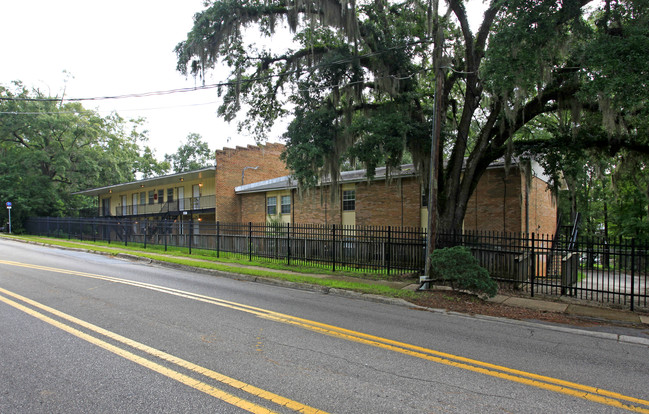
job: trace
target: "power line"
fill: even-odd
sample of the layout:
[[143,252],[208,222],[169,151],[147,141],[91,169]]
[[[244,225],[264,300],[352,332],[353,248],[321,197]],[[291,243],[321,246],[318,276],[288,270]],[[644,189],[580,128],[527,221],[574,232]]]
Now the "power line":
[[303,72],[311,72],[321,68],[347,63],[351,63],[358,59],[377,56],[391,51],[429,42],[429,38],[423,38],[422,40],[411,42],[379,51],[369,52],[365,54],[358,55],[332,62],[324,63],[306,68],[295,69],[277,74],[263,76],[232,81],[226,81],[205,85],[167,90],[109,96],[104,96],[80,98],[38,98],[16,97],[0,97],[0,101],[44,102],[76,102],[89,101],[112,100],[158,96],[199,91],[240,84],[256,82]]

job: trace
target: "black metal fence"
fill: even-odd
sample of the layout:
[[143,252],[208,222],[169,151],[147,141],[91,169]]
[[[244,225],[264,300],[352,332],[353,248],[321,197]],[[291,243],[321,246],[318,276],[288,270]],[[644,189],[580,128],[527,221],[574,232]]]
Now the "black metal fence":
[[[425,259],[426,233],[422,228],[268,223],[239,223],[201,222],[184,219],[165,221],[99,218],[89,219],[51,218],[32,218],[27,221],[26,228],[29,234],[128,244],[174,246],[186,249],[191,255],[192,249],[209,250],[217,257],[225,256],[323,267],[334,271],[356,269],[391,274],[423,274]],[[480,232],[464,232],[455,234],[438,234],[435,242],[438,248],[460,245],[467,247],[502,288],[526,291],[532,296],[539,294],[562,296],[623,306],[632,310],[636,307],[649,308],[649,247],[637,245],[634,240],[619,240],[615,242],[595,239],[576,239],[565,236],[553,237],[531,234]]]
[[389,273],[419,273],[423,268],[425,249],[425,233],[419,228],[380,226],[353,226],[302,224],[253,223],[230,223],[195,221],[190,219],[167,221],[103,218],[88,219],[78,218],[29,218],[26,225],[29,234],[128,244],[171,246],[186,248],[191,255],[192,249],[210,250],[218,257],[222,255],[292,264],[307,264],[330,269],[334,271],[355,269]]
[[446,247],[461,245],[469,248],[480,263],[503,288],[527,291],[532,296],[538,294],[571,297],[577,299],[617,305],[633,310],[637,307],[649,308],[649,246],[636,244],[635,239],[613,241],[593,238],[571,238],[567,235],[559,237],[530,234],[479,232],[465,232],[461,234],[444,234],[437,237],[436,247]]

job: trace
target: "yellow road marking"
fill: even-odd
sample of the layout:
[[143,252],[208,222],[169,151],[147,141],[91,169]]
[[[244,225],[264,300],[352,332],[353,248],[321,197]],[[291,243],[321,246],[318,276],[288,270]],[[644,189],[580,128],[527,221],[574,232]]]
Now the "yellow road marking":
[[[327,414],[327,413],[224,375],[130,339],[87,322],[2,288],[0,288],[0,293],[7,295],[92,331],[161,359],[172,363],[258,397],[305,414]],[[266,408],[252,403],[158,364],[82,332],[68,325],[64,324],[0,295],[0,300],[28,314],[89,342],[177,381],[253,413],[272,413]]]
[[262,318],[292,325],[331,336],[388,350],[423,359],[543,389],[568,395],[627,410],[649,414],[649,408],[640,407],[626,404],[618,400],[649,407],[649,401],[594,387],[514,369],[400,342],[297,317],[247,305],[166,287],[107,276],[0,260],[0,264],[5,264],[97,279],[139,287],[204,302],[252,314]]
[[161,374],[207,394],[250,412],[255,413],[273,413],[266,408],[239,398],[195,379],[172,370],[154,362],[138,356],[130,352],[115,346],[57,321],[7,298],[0,296],[0,301],[71,334],[124,358]]

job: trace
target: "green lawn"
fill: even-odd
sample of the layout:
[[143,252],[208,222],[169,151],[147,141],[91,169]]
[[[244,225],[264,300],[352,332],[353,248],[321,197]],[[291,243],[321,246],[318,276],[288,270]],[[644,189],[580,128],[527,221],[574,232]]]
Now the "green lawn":
[[[3,235],[2,237],[72,248],[81,248],[113,255],[123,253],[164,262],[251,276],[276,279],[299,283],[305,283],[355,291],[368,294],[374,294],[391,297],[408,298],[415,297],[417,293],[372,283],[366,279],[375,280],[389,279],[387,275],[378,272],[374,273],[363,271],[343,271],[334,273],[325,269],[301,265],[288,265],[281,263],[266,261],[244,259],[239,256],[223,253],[217,259],[215,251],[193,249],[190,256],[186,248],[168,247],[166,253],[163,245],[147,245],[146,250],[142,244],[131,243],[127,246],[102,241],[68,240],[36,236],[27,236]],[[366,280],[354,281],[353,278]]]

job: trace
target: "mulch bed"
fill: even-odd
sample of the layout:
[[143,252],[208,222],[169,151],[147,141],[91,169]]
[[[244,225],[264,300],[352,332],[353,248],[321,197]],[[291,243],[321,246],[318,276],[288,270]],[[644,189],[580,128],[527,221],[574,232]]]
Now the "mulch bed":
[[417,300],[410,300],[419,306],[463,313],[474,315],[484,315],[508,318],[518,320],[537,320],[554,323],[585,327],[592,326],[631,326],[631,324],[626,324],[621,322],[589,319],[582,317],[568,315],[561,313],[546,311],[542,311],[510,306],[498,303],[490,302],[481,299],[474,295],[460,292],[450,291],[438,291],[433,290],[420,293]]

